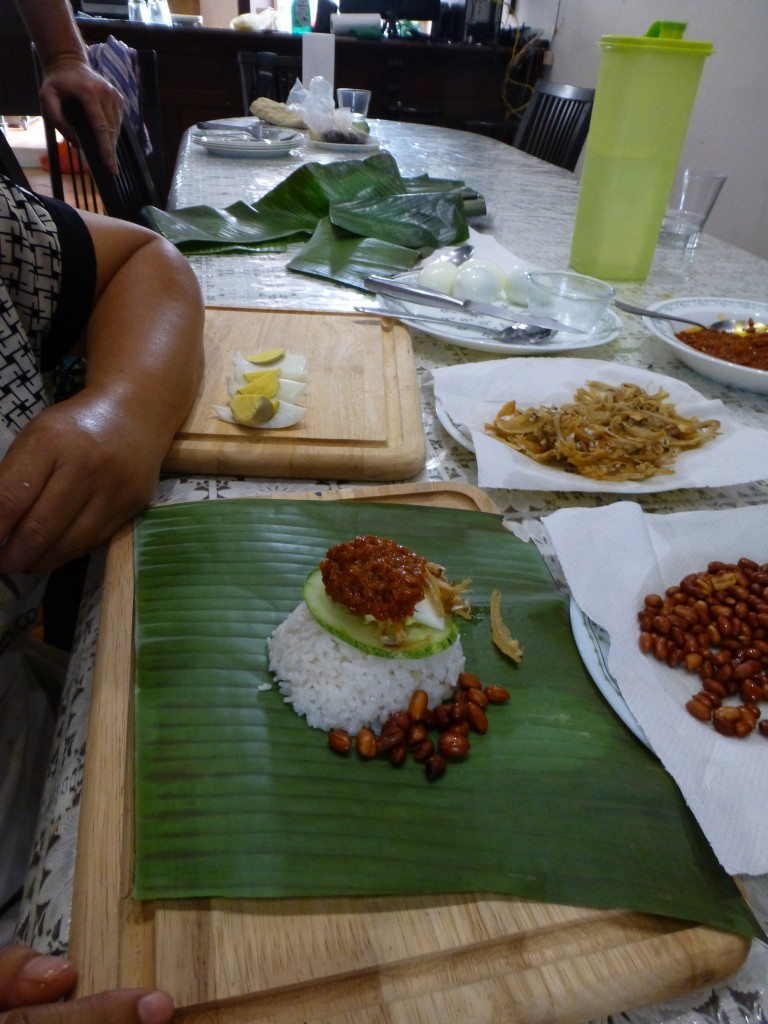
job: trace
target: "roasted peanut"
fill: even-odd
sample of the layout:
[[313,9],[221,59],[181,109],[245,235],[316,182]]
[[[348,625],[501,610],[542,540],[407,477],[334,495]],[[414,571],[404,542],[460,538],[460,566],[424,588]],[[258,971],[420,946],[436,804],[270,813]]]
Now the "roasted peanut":
[[439,754],[434,754],[425,761],[425,771],[427,779],[431,782],[436,781],[445,774],[447,763],[444,757]]
[[352,748],[352,740],[350,736],[345,730],[335,729],[328,732],[328,743],[330,748],[337,753],[344,754],[348,754]]
[[389,752],[389,759],[391,764],[396,767],[400,766],[405,762],[408,751],[407,745],[403,741],[403,743],[390,749]]
[[486,715],[482,708],[475,704],[469,703],[467,710],[467,716],[469,727],[476,732],[483,734],[487,733],[488,725],[488,720]]
[[368,728],[363,728],[358,731],[356,738],[356,748],[359,755],[364,758],[370,758],[375,757],[378,749],[376,736],[372,730]]
[[483,691],[488,700],[489,703],[493,704],[504,703],[510,699],[510,694],[504,687],[496,685],[489,685],[484,688]]
[[474,674],[467,672],[461,672],[458,677],[458,684],[461,689],[481,689],[482,687],[479,679]]
[[429,699],[427,692],[422,689],[417,689],[413,691],[408,707],[408,714],[412,722],[422,721],[426,715],[428,709]]
[[[673,668],[681,664],[690,672],[699,673],[704,689],[689,699],[685,706],[691,714],[703,721],[711,720],[715,728],[725,735],[744,737],[754,730],[760,717],[759,703],[768,699],[768,564],[760,564],[743,557],[735,564],[719,561],[710,562],[705,571],[687,574],[678,584],[667,587],[662,594],[650,594],[645,597],[642,609],[637,613],[640,650]],[[741,707],[719,707],[724,699],[737,694],[743,703]],[[759,728],[768,736],[768,727],[760,721]]]
[[453,760],[457,760],[463,758],[468,752],[470,748],[470,744],[467,737],[453,731],[447,731],[440,734],[438,741],[438,748],[440,752],[446,759]]

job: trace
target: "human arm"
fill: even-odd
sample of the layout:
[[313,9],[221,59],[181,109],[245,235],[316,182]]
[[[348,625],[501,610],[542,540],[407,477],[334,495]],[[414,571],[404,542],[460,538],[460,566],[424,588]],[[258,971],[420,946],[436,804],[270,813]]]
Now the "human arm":
[[173,1011],[172,1001],[166,993],[147,989],[130,989],[116,990],[67,1002],[57,1002],[71,991],[77,979],[76,968],[67,958],[41,955],[21,944],[0,949],[0,1024],[14,1024],[22,1021],[26,1024],[96,1024],[107,1021],[111,1024],[167,1024],[171,1019]]
[[44,75],[40,90],[41,106],[50,120],[70,141],[74,141],[74,133],[63,112],[62,101],[72,96],[80,99],[86,114],[95,131],[102,159],[113,172],[117,173],[116,143],[121,121],[123,101],[119,92],[104,78],[90,68],[86,49],[75,22],[68,0],[14,0],[39,56]]
[[84,388],[74,396],[42,411],[22,428],[0,464],[0,539],[0,571],[49,570],[107,542],[117,528],[143,509],[153,497],[162,461],[194,400],[202,372],[203,302],[197,282],[185,257],[152,230],[82,212],[95,246],[97,270],[95,295],[84,337],[87,366]]

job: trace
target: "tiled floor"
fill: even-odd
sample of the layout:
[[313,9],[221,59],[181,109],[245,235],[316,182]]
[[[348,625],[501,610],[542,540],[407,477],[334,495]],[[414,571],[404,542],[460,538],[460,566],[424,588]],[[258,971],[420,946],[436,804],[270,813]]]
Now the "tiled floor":
[[[26,127],[16,126],[19,119],[8,118],[9,123],[5,130],[5,134],[22,166],[33,190],[45,195],[52,195],[51,183],[48,171],[43,169],[40,160],[47,153],[42,118],[29,119]],[[73,201],[71,191],[67,189],[65,181],[65,197],[69,202]]]

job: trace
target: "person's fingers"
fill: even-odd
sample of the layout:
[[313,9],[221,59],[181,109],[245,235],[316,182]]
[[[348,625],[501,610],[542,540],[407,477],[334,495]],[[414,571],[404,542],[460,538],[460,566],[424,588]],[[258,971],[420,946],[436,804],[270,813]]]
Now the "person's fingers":
[[118,173],[118,164],[116,152],[117,139],[119,134],[123,108],[123,99],[118,90],[111,88],[108,93],[103,92],[98,96],[91,97],[83,95],[82,100],[84,110],[93,128],[101,158],[107,167],[114,173]]
[[77,972],[72,962],[63,957],[45,956],[25,946],[19,944],[0,949],[0,1010],[4,1010],[58,1000],[74,988],[77,978]]
[[[119,989],[65,1002],[57,1002],[41,1005],[28,1005],[23,1008],[19,1007],[12,1011],[8,1024],[89,1024],[168,1024],[172,1019],[174,1007],[171,997],[166,992],[141,989]],[[5,1015],[0,1012],[0,1024],[4,1024]]]

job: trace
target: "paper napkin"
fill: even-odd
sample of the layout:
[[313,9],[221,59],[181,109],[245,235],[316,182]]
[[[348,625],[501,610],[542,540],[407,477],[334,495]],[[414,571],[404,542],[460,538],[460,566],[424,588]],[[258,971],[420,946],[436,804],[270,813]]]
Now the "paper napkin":
[[[718,487],[768,478],[768,432],[743,425],[730,414],[722,401],[709,399],[681,381],[643,369],[601,360],[558,357],[495,360],[436,369],[433,373],[438,415],[457,437],[476,452],[480,487],[612,493],[650,493],[692,487]],[[484,423],[491,421],[504,403],[514,399],[520,409],[540,404],[555,405],[571,401],[577,388],[593,380],[609,384],[634,383],[655,394],[661,387],[682,415],[720,420],[721,434],[698,449],[680,453],[671,475],[658,475],[645,481],[617,483],[595,480],[538,463],[501,442],[484,434]]]
[[647,593],[659,593],[691,572],[705,570],[709,560],[735,561],[746,556],[762,564],[768,560],[768,508],[764,506],[662,515],[646,514],[635,502],[621,501],[599,509],[562,509],[543,519],[575,601],[590,618],[610,633],[609,667],[628,706],[643,729],[652,748],[676,782],[723,867],[731,874],[762,874],[768,871],[768,816],[765,812],[765,785],[768,774],[768,739],[755,732],[743,740],[720,736],[711,725],[694,719],[683,706],[702,687],[698,675],[671,668],[639,650],[637,614]]

